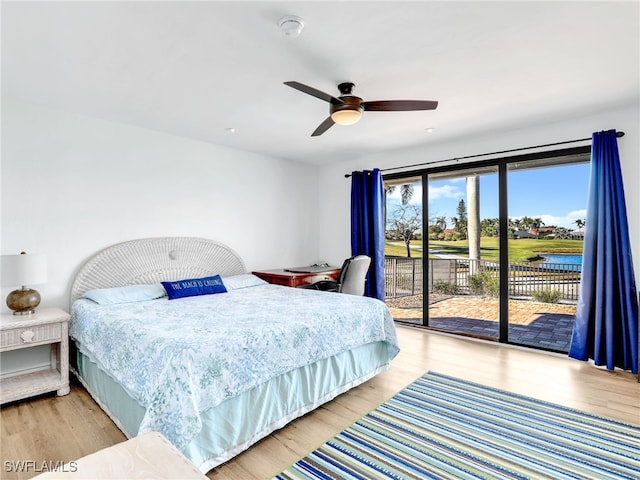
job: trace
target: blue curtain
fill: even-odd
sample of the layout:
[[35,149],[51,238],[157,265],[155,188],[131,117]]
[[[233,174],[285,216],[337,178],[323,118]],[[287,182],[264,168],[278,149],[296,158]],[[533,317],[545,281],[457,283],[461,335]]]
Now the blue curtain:
[[352,255],[368,255],[371,259],[371,266],[367,278],[365,295],[377,298],[384,301],[384,248],[385,230],[384,207],[384,191],[381,172],[377,168],[372,171],[352,172],[351,195],[351,247]]
[[628,230],[626,209],[616,136],[615,130],[593,133],[590,177],[580,293],[569,356],[581,360],[593,359],[596,365],[605,365],[609,371],[617,367],[638,373],[638,306]]

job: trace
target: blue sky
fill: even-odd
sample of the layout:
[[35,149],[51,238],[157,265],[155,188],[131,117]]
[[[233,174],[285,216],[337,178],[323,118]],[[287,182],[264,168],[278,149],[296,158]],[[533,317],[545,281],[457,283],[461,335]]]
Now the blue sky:
[[[509,218],[518,218],[528,216],[534,218],[540,217],[546,226],[560,226],[572,230],[577,228],[575,219],[586,219],[586,212],[589,171],[589,163],[534,169],[508,172]],[[431,182],[430,189],[429,213],[432,218],[436,216],[446,216],[449,227],[453,227],[450,218],[457,215],[457,207],[461,198],[467,203],[465,178],[456,179]],[[498,180],[497,174],[480,176],[480,219],[498,217]],[[388,197],[389,210],[400,203],[399,187]],[[411,204],[420,205],[422,193],[421,184],[416,184]]]

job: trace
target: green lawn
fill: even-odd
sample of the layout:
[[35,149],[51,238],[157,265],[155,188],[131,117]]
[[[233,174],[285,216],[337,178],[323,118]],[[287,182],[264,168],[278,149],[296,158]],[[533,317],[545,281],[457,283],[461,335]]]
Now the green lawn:
[[[519,239],[508,241],[509,249],[509,260],[513,262],[525,261],[542,253],[557,254],[582,254],[584,243],[580,240],[555,240]],[[468,256],[468,240],[458,241],[429,241],[429,247],[432,252],[434,251],[466,257]],[[481,260],[499,261],[498,237],[482,237],[481,242]],[[402,242],[385,242],[385,255],[406,257],[406,248]],[[412,257],[422,257],[422,241],[411,241]]]
[[[385,255],[390,256],[407,257],[407,250],[404,242],[400,241],[386,241],[385,244]],[[420,258],[422,257],[422,240],[413,240],[411,243],[411,257]]]

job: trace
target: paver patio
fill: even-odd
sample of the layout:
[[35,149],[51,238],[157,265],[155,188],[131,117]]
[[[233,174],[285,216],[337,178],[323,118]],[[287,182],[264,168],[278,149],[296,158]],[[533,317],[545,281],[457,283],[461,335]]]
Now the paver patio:
[[[576,305],[542,303],[522,300],[509,300],[509,341],[513,343],[532,346],[557,351],[566,352],[569,348],[576,309]],[[499,300],[492,297],[455,296],[434,298],[430,302],[429,321],[430,327],[474,335],[482,337],[497,338],[499,331]],[[386,301],[395,320],[415,324],[422,324],[422,295],[390,300]]]

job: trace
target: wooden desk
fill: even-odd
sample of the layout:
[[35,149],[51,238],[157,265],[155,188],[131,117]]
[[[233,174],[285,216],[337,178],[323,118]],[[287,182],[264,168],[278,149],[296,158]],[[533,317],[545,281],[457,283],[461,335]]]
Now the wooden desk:
[[290,272],[284,269],[277,269],[258,271],[253,271],[252,273],[262,279],[272,284],[282,285],[292,287],[297,287],[302,285],[311,284],[323,280],[337,280],[340,273],[340,267],[336,267],[332,270],[319,273],[304,273]]

